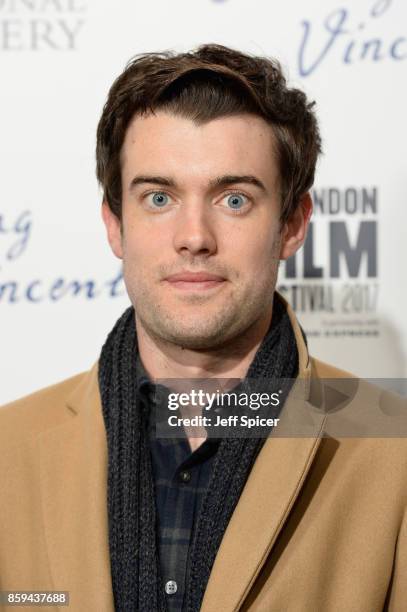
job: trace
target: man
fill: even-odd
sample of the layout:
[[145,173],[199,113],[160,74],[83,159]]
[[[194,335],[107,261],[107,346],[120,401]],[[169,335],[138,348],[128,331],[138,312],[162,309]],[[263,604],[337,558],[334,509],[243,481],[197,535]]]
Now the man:
[[[277,61],[252,57],[219,45],[204,45],[191,54],[148,54],[135,58],[112,85],[97,131],[97,175],[104,192],[102,212],[111,249],[123,262],[124,280],[133,306],[116,322],[93,369],[8,406],[0,412],[2,502],[0,509],[0,585],[2,590],[69,590],[71,608],[76,611],[149,611],[351,612],[399,611],[407,609],[406,443],[402,438],[337,438],[325,434],[330,402],[322,401],[323,379],[350,376],[309,356],[305,337],[291,309],[275,290],[279,261],[291,257],[304,242],[312,210],[310,195],[321,140],[312,106],[301,91],[288,88]],[[288,380],[267,435],[217,436],[204,427],[185,428],[186,437],[168,439],[155,436],[156,408],[154,388],[172,389],[172,380],[211,379],[233,381]],[[375,406],[377,396],[370,385],[353,385],[349,406]]]

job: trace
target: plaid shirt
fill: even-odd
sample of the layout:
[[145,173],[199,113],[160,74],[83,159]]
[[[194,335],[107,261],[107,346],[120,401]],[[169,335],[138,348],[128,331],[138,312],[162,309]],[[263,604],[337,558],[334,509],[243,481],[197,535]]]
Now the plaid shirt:
[[213,464],[219,444],[219,439],[208,439],[192,453],[186,437],[166,439],[155,438],[154,408],[152,398],[153,386],[138,356],[137,367],[137,391],[143,401],[148,402],[150,409],[150,446],[156,493],[156,504],[158,516],[158,542],[163,581],[163,589],[166,595],[169,612],[182,612],[188,568],[189,550],[200,505],[208,485]]

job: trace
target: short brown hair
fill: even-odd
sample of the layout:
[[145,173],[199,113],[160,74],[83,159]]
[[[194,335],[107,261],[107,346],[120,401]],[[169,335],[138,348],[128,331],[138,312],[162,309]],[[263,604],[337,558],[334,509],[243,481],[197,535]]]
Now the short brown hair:
[[135,115],[141,115],[161,109],[189,118],[199,124],[224,116],[249,113],[263,117],[272,127],[276,138],[282,197],[281,221],[285,222],[298,206],[301,198],[313,185],[316,162],[321,149],[321,143],[318,126],[313,110],[315,102],[308,102],[304,92],[288,87],[279,62],[273,59],[251,56],[218,44],[206,44],[192,52],[176,54],[171,51],[138,55],[130,61],[123,72],[112,85],[98,125],[96,153],[98,180],[104,190],[104,198],[116,216],[121,219],[122,186],[121,181],[121,150],[128,125]]

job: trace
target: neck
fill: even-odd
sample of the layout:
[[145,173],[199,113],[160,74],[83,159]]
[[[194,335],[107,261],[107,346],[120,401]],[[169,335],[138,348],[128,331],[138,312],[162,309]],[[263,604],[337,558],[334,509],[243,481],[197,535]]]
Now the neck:
[[[136,314],[136,328],[139,354],[147,373],[152,380],[171,378],[178,379],[188,379],[205,378],[240,379],[244,378],[259,347],[271,324],[272,312],[272,306],[268,312],[237,337],[224,344],[221,348],[203,351],[187,349],[157,337],[149,333]],[[203,426],[184,428],[192,452],[196,449],[207,439],[207,432]],[[182,410],[183,416],[194,416],[193,408],[189,407]]]

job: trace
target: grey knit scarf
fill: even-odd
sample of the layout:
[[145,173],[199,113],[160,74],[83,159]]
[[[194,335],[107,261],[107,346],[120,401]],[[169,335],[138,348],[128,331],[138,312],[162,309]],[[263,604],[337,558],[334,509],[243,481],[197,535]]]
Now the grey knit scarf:
[[[155,494],[148,435],[148,410],[139,399],[136,392],[136,359],[138,351],[134,309],[130,306],[118,320],[103,346],[99,362],[99,385],[108,446],[108,500],[109,544],[113,592],[116,612],[165,612],[166,606],[157,542]],[[185,612],[199,612],[213,563],[227,526],[255,460],[266,438],[259,438],[223,438],[217,451],[208,488],[201,505],[195,525],[189,557],[184,607]],[[298,352],[292,327],[284,306],[276,292],[274,299],[272,323],[250,367],[245,380],[259,378],[267,379],[294,378],[298,375]],[[281,407],[289,390],[288,386],[284,390]]]

